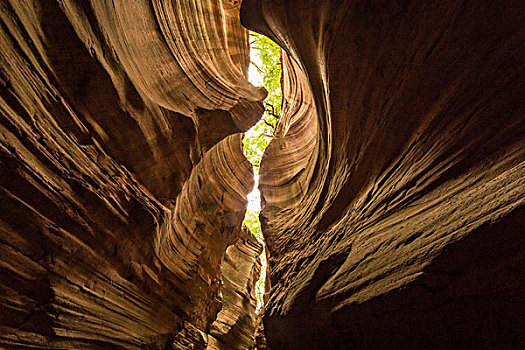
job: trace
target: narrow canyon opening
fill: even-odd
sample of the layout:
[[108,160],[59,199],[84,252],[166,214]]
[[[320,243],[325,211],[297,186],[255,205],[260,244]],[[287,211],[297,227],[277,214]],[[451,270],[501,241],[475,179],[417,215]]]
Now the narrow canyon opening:
[[253,166],[254,174],[254,189],[248,196],[248,206],[243,224],[249,229],[263,246],[263,250],[260,256],[261,266],[261,273],[256,285],[256,297],[257,301],[256,314],[262,315],[264,308],[264,300],[267,265],[267,254],[259,216],[261,209],[261,197],[258,189],[260,164],[265,150],[273,137],[281,111],[282,101],[281,78],[281,56],[279,46],[266,36],[250,31],[250,62],[248,78],[250,82],[256,86],[262,86],[269,92],[265,102],[265,111],[261,118],[250,130],[246,132],[243,141],[243,152]]
[[0,8],[0,349],[252,350],[275,349],[525,349],[525,137],[524,0],[493,1],[215,0],[139,1],[117,0],[4,0]]

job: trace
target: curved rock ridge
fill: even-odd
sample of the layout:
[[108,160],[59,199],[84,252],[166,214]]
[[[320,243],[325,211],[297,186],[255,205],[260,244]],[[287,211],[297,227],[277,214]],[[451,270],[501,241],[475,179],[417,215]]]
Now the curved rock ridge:
[[[264,192],[263,200],[267,207],[273,207],[282,208],[299,206],[307,191],[307,185],[311,177],[312,172],[306,169],[315,149],[317,132],[317,116],[315,112],[315,104],[306,79],[303,73],[295,62],[283,51],[282,58],[282,66],[283,76],[282,83],[283,97],[282,116],[275,132],[274,137],[263,157],[264,162],[272,165],[261,169],[261,175],[262,181],[259,186]],[[282,196],[282,193],[287,193],[291,196]],[[300,149],[297,145],[301,145]]]
[[[524,240],[525,170],[525,70],[523,65],[525,29],[521,14],[525,9],[521,1],[494,2],[324,1],[244,0],[240,15],[245,26],[274,38],[291,57],[284,59],[284,103],[306,102],[300,109],[285,109],[278,129],[283,132],[268,147],[261,166],[260,187],[264,204],[261,219],[270,254],[271,289],[265,317],[266,337],[270,348],[519,348],[525,344],[522,329],[525,322]],[[315,112],[305,111],[315,105]]]
[[[118,161],[132,171],[151,192],[165,204],[169,204],[179,192],[193,165],[197,163],[202,155],[201,145],[207,150],[226,135],[247,130],[262,113],[262,100],[265,95],[264,89],[250,86],[245,76],[248,56],[247,31],[233,21],[231,3],[224,9],[216,0],[205,3],[190,1],[177,2],[177,9],[163,8],[169,4],[161,1],[152,8],[145,2],[118,1],[111,4],[105,1],[63,1],[60,5],[52,0],[40,0],[22,4],[17,1],[3,2],[2,11],[5,25],[3,35],[3,79],[19,85],[20,94],[30,95],[32,90],[47,92],[52,112],[61,123],[70,127],[72,136],[79,144],[88,145],[95,139]],[[74,113],[74,117],[69,116],[70,112],[60,106],[65,103]],[[206,12],[207,20],[197,17],[202,12]],[[169,33],[159,28],[174,26]],[[32,89],[22,85],[26,81],[31,82]],[[189,28],[177,28],[185,22]],[[216,125],[212,133],[210,125]]]
[[[173,273],[179,281],[178,286],[179,290],[188,296],[188,304],[183,308],[191,311],[190,317],[193,325],[202,330],[206,331],[215,318],[222,306],[221,288],[222,282],[221,267],[227,247],[235,243],[239,235],[247,204],[246,196],[254,186],[252,166],[242,153],[242,138],[239,133],[226,138],[210,150],[193,170],[190,178],[185,185],[170,216],[159,229],[155,242],[156,253],[163,267]],[[246,283],[250,276],[246,273],[246,278],[238,282]]]
[[[221,309],[239,311],[235,332],[249,341],[255,334],[253,298],[249,286],[258,274],[257,249],[240,230],[247,202],[246,195],[253,186],[253,169],[242,153],[242,133],[262,115],[265,90],[250,85],[246,79],[249,57],[248,32],[240,26],[238,1],[75,1],[34,0],[25,2],[5,0],[0,5],[0,347],[10,349],[44,348],[93,349],[185,348],[183,344],[199,344],[201,335],[207,336]],[[240,250],[228,264],[242,264],[244,273],[231,275],[231,266],[223,268],[225,255],[231,245]],[[244,287],[242,297],[226,298],[238,285]]]

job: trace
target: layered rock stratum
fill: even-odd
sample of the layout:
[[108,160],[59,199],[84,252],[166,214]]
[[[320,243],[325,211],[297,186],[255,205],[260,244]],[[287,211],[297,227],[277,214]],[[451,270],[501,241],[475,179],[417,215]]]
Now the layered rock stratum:
[[[172,1],[84,0],[0,0],[0,349],[248,349],[265,337],[269,349],[519,349],[525,346],[525,67],[525,5],[522,1],[258,0],[182,0]],[[249,59],[248,33],[244,26],[273,38],[283,49],[283,111],[275,136],[262,159],[260,183],[263,202],[261,219],[270,258],[270,288],[265,312],[263,338],[255,312],[254,286],[259,274],[261,245],[241,225],[254,178],[250,164],[242,154],[242,134],[261,117],[266,92],[246,81]]]

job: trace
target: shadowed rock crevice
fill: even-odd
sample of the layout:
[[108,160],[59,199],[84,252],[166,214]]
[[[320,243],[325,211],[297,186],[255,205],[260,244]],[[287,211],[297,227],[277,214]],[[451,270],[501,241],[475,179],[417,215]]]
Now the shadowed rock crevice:
[[[309,312],[311,317],[305,317],[304,310],[291,312],[267,325],[267,336],[283,339],[294,339],[293,344],[286,342],[273,343],[274,347],[298,347],[347,349],[352,348],[379,348],[440,349],[444,346],[452,348],[471,348],[488,349],[499,348],[518,349],[525,343],[521,327],[524,323],[524,288],[522,284],[523,266],[523,231],[516,228],[524,218],[524,209],[519,209],[508,216],[506,220],[491,224],[484,224],[470,235],[448,248],[424,270],[422,275],[408,286],[375,298],[368,302],[335,309],[341,299],[327,300],[316,303],[313,297],[319,288],[318,279],[330,277],[333,270],[317,270],[311,284],[297,298],[298,303],[315,305]],[[319,315],[330,315],[319,323]],[[328,338],[323,337],[328,331],[333,335]],[[304,334],[304,328],[313,330]]]

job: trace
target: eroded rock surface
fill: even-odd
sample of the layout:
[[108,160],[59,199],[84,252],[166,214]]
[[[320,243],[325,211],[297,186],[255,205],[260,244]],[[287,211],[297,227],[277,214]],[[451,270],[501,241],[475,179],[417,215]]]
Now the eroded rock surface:
[[257,303],[255,296],[255,286],[260,274],[261,265],[259,257],[262,251],[262,246],[245,226],[238,241],[227,249],[222,270],[224,285],[223,301],[225,305],[219,313],[216,320],[212,325],[208,345],[208,349],[226,350],[235,349],[243,350],[252,348],[255,342],[256,331],[258,324],[258,319],[255,315],[255,310]]
[[283,115],[276,135],[262,160],[260,187],[265,205],[261,217],[270,253],[271,289],[265,317],[266,338],[271,349],[409,348],[520,348],[524,346],[525,308],[525,130],[524,3],[520,1],[491,2],[383,1],[244,0],[240,17],[248,27],[271,37],[285,49],[283,87],[284,102]]
[[[258,270],[256,259],[251,259],[257,248],[238,239],[247,202],[246,195],[254,185],[251,166],[242,153],[242,133],[260,117],[265,90],[253,87],[246,79],[248,64],[248,32],[240,26],[238,1],[176,1],[36,0],[32,1],[5,0],[0,2],[0,348],[118,349],[165,348],[204,343],[219,312],[242,303],[245,312],[252,312],[253,296],[247,288],[230,307],[228,284],[248,288]],[[245,274],[227,275],[227,283],[223,283],[222,261],[229,246],[239,249]],[[248,338],[256,333],[249,316],[238,314],[236,332]]]
[[[273,38],[283,47],[283,116],[262,162],[260,185],[265,206],[261,216],[270,254],[271,289],[264,319],[267,344],[272,349],[399,348],[403,349],[518,348],[525,347],[525,131],[524,2],[516,0],[494,1],[243,0],[242,16],[246,25]],[[77,349],[245,349],[256,340],[253,288],[258,272],[259,245],[240,227],[253,182],[251,166],[242,154],[242,135],[262,114],[265,91],[251,86],[246,79],[249,57],[246,30],[239,25],[239,0],[129,1],[125,0],[1,0],[0,13],[0,347],[11,349],[44,348]]]

